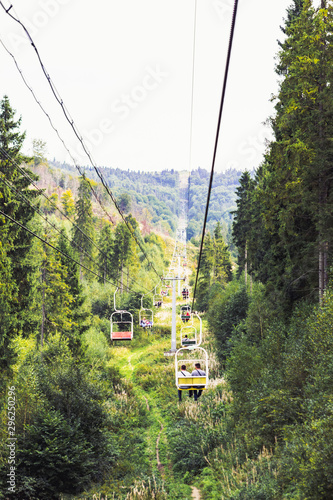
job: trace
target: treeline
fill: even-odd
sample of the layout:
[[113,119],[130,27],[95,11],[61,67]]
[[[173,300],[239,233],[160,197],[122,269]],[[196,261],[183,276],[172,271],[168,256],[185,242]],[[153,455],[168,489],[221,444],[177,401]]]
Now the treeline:
[[275,100],[276,114],[271,120],[275,138],[269,146],[264,162],[257,171],[253,180],[247,172],[242,175],[237,193],[237,208],[233,233],[239,252],[239,265],[241,271],[245,269],[256,279],[268,284],[285,300],[285,308],[303,298],[312,302],[322,297],[328,283],[332,258],[333,228],[332,209],[332,155],[333,113],[332,78],[331,7],[330,2],[322,2],[322,9],[317,13],[309,1],[297,1],[294,8],[290,9],[285,28],[286,39],[281,45],[277,67],[277,72],[281,79],[280,88]]
[[[222,393],[205,406],[208,417],[202,414],[181,424],[189,432],[199,425],[201,430],[197,445],[191,444],[191,457],[187,452],[184,461],[193,467],[205,498],[252,499],[332,499],[333,483],[332,469],[333,337],[332,330],[333,286],[331,272],[332,242],[332,128],[333,124],[332,57],[333,6],[331,1],[321,1],[321,8],[314,8],[309,0],[295,0],[288,10],[284,29],[286,36],[278,56],[277,71],[281,78],[279,94],[275,97],[276,114],[272,121],[275,138],[269,146],[264,161],[253,178],[246,172],[242,175],[237,195],[233,237],[239,253],[237,275],[230,281],[208,286],[203,304],[210,329],[214,334],[219,367],[223,374]],[[178,468],[185,473],[179,452],[175,458]],[[207,255],[211,246],[211,236],[206,238]],[[206,279],[214,280],[212,268]],[[199,424],[210,419],[212,423],[205,426]],[[180,443],[175,435],[178,448]]]
[[[155,233],[142,234],[135,218],[127,211],[117,225],[99,214],[92,202],[91,179],[81,176],[76,196],[67,193],[60,201],[38,188],[38,178],[32,170],[42,162],[41,144],[37,144],[40,155],[33,158],[25,157],[20,153],[25,134],[20,132],[21,119],[17,120],[6,95],[0,102],[0,355],[1,380],[0,385],[0,437],[0,498],[59,499],[62,494],[76,495],[95,483],[112,482],[122,485],[121,496],[127,492],[141,473],[149,476],[150,464],[142,458],[129,463],[129,448],[132,458],[143,453],[143,441],[139,434],[145,426],[146,411],[133,393],[131,386],[123,380],[106,355],[110,336],[110,316],[114,308],[114,292],[117,286],[116,306],[126,308],[134,314],[137,323],[142,294],[152,289],[168,262],[165,241]],[[143,334],[135,327],[137,343]],[[119,201],[128,209],[126,198]],[[116,486],[109,488],[118,491]],[[10,454],[8,444],[12,445]]]
[[[173,234],[177,226],[178,219],[182,214],[181,210],[182,204],[186,208],[188,219],[187,239],[197,242],[201,235],[207,198],[210,173],[206,170],[201,168],[191,171],[190,175],[184,171],[180,173],[172,169],[159,172],[144,172],[105,167],[99,167],[104,179],[117,198],[125,195],[129,198],[131,210],[135,213],[140,221],[143,213],[145,220],[149,220],[153,227],[166,230]],[[235,190],[239,183],[241,172],[232,169],[222,173],[215,173],[212,189],[208,219],[208,228],[212,231],[217,222],[220,222],[224,237],[231,244],[231,233],[232,211],[236,208],[235,201]],[[55,169],[54,176],[57,184],[64,189],[73,189],[73,178],[76,174],[76,168],[54,161],[50,164]],[[86,169],[88,177],[98,183],[99,179],[94,169]],[[102,199],[107,202],[107,195],[104,189],[98,192]],[[180,176],[184,178],[189,188],[182,189]]]
[[[207,228],[212,232],[217,222],[221,225],[223,236],[228,244],[232,246],[231,235],[231,227],[233,218],[232,213],[236,206],[236,189],[239,185],[239,181],[242,173],[234,169],[230,169],[224,172],[214,172],[207,222]],[[187,231],[189,239],[201,236],[206,205],[210,177],[210,173],[204,169],[199,168],[192,171],[189,180],[188,205],[188,226]]]

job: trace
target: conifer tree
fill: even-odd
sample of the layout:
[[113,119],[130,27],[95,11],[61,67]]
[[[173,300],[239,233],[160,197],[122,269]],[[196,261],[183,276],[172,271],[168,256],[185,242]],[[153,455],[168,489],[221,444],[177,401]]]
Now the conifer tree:
[[[0,310],[4,312],[0,324],[0,362],[4,375],[9,368],[12,358],[12,354],[10,346],[10,339],[21,333],[27,336],[31,329],[31,323],[27,321],[31,290],[29,276],[33,270],[34,263],[30,262],[27,258],[31,245],[32,236],[26,231],[2,215],[0,221],[0,250],[1,254],[0,279],[2,289],[4,293],[0,293]],[[20,197],[18,193],[22,193],[25,197],[36,205],[36,199],[38,195],[35,190],[29,189],[31,183],[29,179],[21,173],[21,169],[27,173],[32,180],[37,180],[36,176],[26,168],[23,162],[29,160],[21,152],[26,133],[20,133],[21,118],[15,121],[15,113],[10,104],[8,97],[4,96],[0,103],[0,210],[26,227],[35,213],[31,205]]]
[[[333,69],[332,65],[333,53],[332,37],[333,25],[332,3],[323,1],[319,10],[313,8],[310,0],[294,1],[294,6],[289,9],[285,29],[286,39],[281,45],[276,73],[282,77],[278,94],[275,98],[276,116],[271,120],[275,137],[270,146],[258,176],[252,199],[250,235],[252,242],[262,246],[262,255],[249,243],[251,257],[258,276],[282,292],[289,303],[306,295],[314,298],[317,293],[321,298],[329,277],[327,273],[331,261],[333,240],[332,193],[331,187],[333,148],[331,138],[333,134],[333,100],[332,87]],[[237,223],[236,219],[235,236],[239,238]],[[261,221],[261,232],[255,222]]]
[[242,175],[239,181],[239,187],[236,188],[237,199],[236,200],[237,210],[233,212],[234,218],[232,229],[232,236],[238,250],[238,276],[245,270],[245,280],[248,272],[248,265],[249,241],[251,238],[251,233],[253,229],[252,222],[252,200],[251,196],[254,189],[254,182],[251,178],[249,172],[245,171]]
[[209,294],[211,282],[211,277],[214,264],[214,247],[213,240],[211,236],[209,230],[205,235],[201,259],[198,279],[197,292],[197,306],[200,311],[208,310],[208,304]]
[[225,284],[232,279],[232,265],[229,251],[227,246],[224,241],[222,233],[221,228],[220,222],[218,222],[214,230],[214,280],[223,285],[227,285]]
[[[285,273],[289,289],[298,294],[302,290],[319,290],[320,298],[327,284],[327,269],[331,253],[332,231],[333,226],[331,184],[333,150],[331,138],[333,134],[333,107],[332,82],[333,74],[332,61],[333,53],[332,40],[333,17],[332,6],[315,10],[309,0],[305,0],[301,12],[286,28],[287,39],[280,53],[278,73],[284,76],[280,89],[276,106],[277,114],[273,124],[277,139],[270,151],[270,162],[266,180],[267,184],[266,189],[272,193],[265,218],[270,225],[278,209],[279,235],[286,251]],[[322,2],[323,8],[326,2]]]
[[[78,355],[81,351],[82,346],[81,339],[82,335],[87,329],[86,321],[89,314],[84,307],[85,298],[83,292],[83,288],[80,282],[80,272],[78,264],[74,263],[75,251],[71,245],[64,229],[61,232],[57,242],[57,247],[62,253],[59,254],[59,258],[61,265],[61,271],[64,284],[68,286],[68,295],[67,299],[72,298],[69,315],[68,314],[71,324],[70,329],[62,331],[69,341],[69,347],[74,355]],[[66,254],[69,258],[65,258]]]
[[98,246],[101,251],[98,258],[100,270],[100,274],[103,272],[103,282],[105,283],[106,279],[115,279],[115,273],[113,267],[113,260],[114,244],[115,244],[113,235],[110,224],[105,221],[101,230],[98,242]]
[[[75,221],[76,225],[73,230],[73,239],[75,243],[75,246],[79,248],[80,263],[91,269],[91,260],[88,256],[92,250],[93,244],[91,240],[94,240],[94,232],[93,217],[90,186],[84,177],[80,177],[80,181],[78,193],[78,198],[75,204]],[[82,279],[84,273],[81,267],[80,275]],[[90,275],[85,274],[88,279]]]
[[[127,289],[129,286],[129,281],[130,269],[132,273],[136,273],[139,267],[139,260],[137,252],[137,244],[131,234],[132,230],[138,238],[142,238],[138,233],[138,224],[135,218],[130,213],[126,218],[126,223],[122,222],[117,225],[114,236],[113,257],[116,273],[117,273],[116,278],[119,282],[121,291],[124,291],[125,279],[124,272],[127,267]],[[131,229],[128,228],[127,223]]]
[[62,195],[60,200],[64,211],[65,213],[68,217],[72,217],[75,213],[75,203],[73,197],[72,191],[69,189],[65,191],[64,191]]

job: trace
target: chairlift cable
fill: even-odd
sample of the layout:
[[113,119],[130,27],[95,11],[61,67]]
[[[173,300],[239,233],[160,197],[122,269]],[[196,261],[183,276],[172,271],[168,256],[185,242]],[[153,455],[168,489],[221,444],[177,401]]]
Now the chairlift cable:
[[[18,221],[1,210],[0,209],[0,214],[12,222],[19,226],[19,227],[38,239],[43,243],[50,247],[62,255],[69,260],[75,263],[79,266],[95,276],[104,280],[104,276],[103,277],[94,271],[88,268],[83,264],[71,257],[61,250],[50,243],[22,224]],[[119,288],[116,284],[107,279],[105,279],[107,282],[116,288]],[[142,293],[131,290],[129,291],[134,294],[140,295]]]
[[235,26],[237,14],[238,0],[234,0],[234,5],[231,26],[227,56],[224,76],[221,99],[219,111],[217,128],[216,133],[213,157],[207,198],[201,242],[199,255],[197,269],[195,284],[193,295],[192,306],[193,311],[199,273],[201,260],[203,249],[203,245],[205,234],[207,220],[209,207],[210,197],[212,186],[217,149],[223,109],[226,90],[227,81],[228,77],[231,54],[232,46],[234,35]]
[[[0,147],[0,151],[7,157],[7,159],[13,163],[22,175],[24,175],[36,189],[36,191],[47,199],[53,207],[59,211],[75,228],[79,230],[82,235],[95,246],[100,253],[102,255],[109,260],[109,258],[99,247],[90,236],[89,236],[78,226],[47,196],[34,182],[26,171],[18,165],[18,164],[14,159],[10,157],[7,152]],[[23,199],[29,204],[30,204],[35,211],[49,224],[60,234],[61,232],[55,225],[51,223],[48,219],[37,207],[33,206],[29,200],[13,186],[7,184],[9,181],[0,175],[1,180],[6,183],[8,187],[16,192]],[[91,261],[99,267],[101,267],[96,263],[91,255],[85,251],[80,248],[80,251],[83,251]],[[138,283],[134,278],[130,278],[131,282],[145,289],[147,288],[142,285]],[[65,237],[71,245],[75,245],[77,247],[75,241],[71,240],[65,235]]]
[[160,277],[158,272],[148,258],[146,253],[135,234],[133,229],[128,222],[121,211],[115,198],[104,179],[99,169],[96,165],[92,158],[92,156],[88,150],[84,141],[77,127],[54,84],[44,65],[38,50],[28,30],[18,17],[13,16],[5,7],[2,1],[0,0],[0,4],[8,15],[22,27],[28,37],[37,57],[43,72],[47,80],[53,94],[60,106],[66,119],[70,125],[73,131],[80,143],[90,162],[115,206],[129,232],[141,250],[146,259],[150,264],[156,275]]
[[35,101],[38,105],[44,114],[47,118],[52,128],[55,132],[60,140],[72,161],[74,166],[89,185],[90,189],[99,205],[100,205],[105,214],[112,224],[114,225],[114,222],[112,218],[108,213],[98,196],[90,181],[86,176],[85,173],[77,163],[58,130],[53,123],[52,119],[38,99],[32,87],[28,84],[27,80],[24,75],[17,62],[15,57],[9,50],[4,43],[0,37],[0,42],[6,51],[12,58],[21,77],[24,83],[28,89],[31,93]]

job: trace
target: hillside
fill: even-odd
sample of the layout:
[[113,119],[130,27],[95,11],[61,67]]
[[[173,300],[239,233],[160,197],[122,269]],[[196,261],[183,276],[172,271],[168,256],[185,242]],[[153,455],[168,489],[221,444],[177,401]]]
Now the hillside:
[[[123,195],[130,196],[130,210],[138,220],[147,222],[156,230],[174,234],[177,227],[180,207],[180,177],[188,177],[188,190],[186,194],[188,205],[188,239],[200,237],[207,198],[209,178],[209,172],[200,168],[193,170],[191,174],[170,170],[159,172],[126,171],[115,168],[99,167],[103,177],[118,200]],[[212,231],[217,221],[221,222],[225,239],[230,243],[230,230],[232,219],[231,213],[236,207],[235,201],[236,197],[235,191],[238,186],[242,172],[234,170],[214,174],[208,219],[208,228]],[[48,195],[56,191],[60,199],[62,191],[70,188],[75,196],[77,191],[79,174],[76,168],[53,160],[50,164],[47,177],[42,166],[37,167],[36,172],[41,178],[39,185],[48,189]],[[97,183],[96,188],[104,203],[109,202],[106,192],[99,184],[99,179],[94,169],[86,169],[86,175]],[[114,207],[110,208],[114,213]]]

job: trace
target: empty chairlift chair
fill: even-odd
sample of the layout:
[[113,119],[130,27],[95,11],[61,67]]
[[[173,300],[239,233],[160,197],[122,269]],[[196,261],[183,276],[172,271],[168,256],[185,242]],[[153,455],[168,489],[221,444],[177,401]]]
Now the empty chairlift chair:
[[133,340],[133,315],[129,311],[116,309],[116,292],[118,291],[118,287],[114,293],[114,307],[115,311],[111,315],[110,321],[111,325],[111,341],[120,340]]

